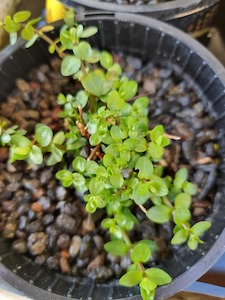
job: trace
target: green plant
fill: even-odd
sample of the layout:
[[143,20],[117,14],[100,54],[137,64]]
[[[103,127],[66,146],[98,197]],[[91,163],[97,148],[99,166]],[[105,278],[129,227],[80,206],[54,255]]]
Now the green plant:
[[[64,130],[54,133],[47,125],[37,124],[32,139],[26,138],[26,132],[15,126],[8,128],[4,121],[0,121],[0,145],[9,147],[11,164],[17,160],[26,160],[31,164],[41,164],[45,162],[48,167],[60,163],[62,169],[56,173],[56,178],[61,181],[64,187],[72,186],[78,191],[83,193],[87,212],[93,213],[98,209],[105,209],[106,217],[102,222],[102,227],[110,232],[111,240],[105,244],[105,250],[113,255],[122,256],[129,254],[132,262],[127,271],[120,279],[121,284],[127,286],[139,285],[143,299],[153,299],[156,287],[171,282],[171,277],[161,269],[144,267],[156,247],[151,240],[130,241],[129,233],[138,222],[133,212],[134,206],[138,206],[151,221],[160,224],[171,221],[174,225],[174,235],[170,243],[175,245],[187,242],[190,249],[195,250],[203,241],[199,238],[210,226],[210,222],[204,221],[191,225],[191,214],[190,210],[192,198],[196,193],[196,188],[188,179],[188,171],[183,168],[176,172],[174,178],[166,174],[160,163],[164,153],[164,148],[170,144],[169,136],[161,124],[149,131],[148,108],[149,99],[144,96],[137,96],[138,86],[136,82],[124,76],[121,66],[113,61],[112,55],[106,51],[100,51],[93,48],[86,39],[98,32],[96,27],[85,27],[74,22],[74,14],[70,10],[66,15],[64,24],[57,39],[53,40],[45,33],[52,30],[52,26],[47,25],[37,30],[34,25],[39,19],[28,21],[31,14],[27,11],[16,13],[13,17],[7,16],[2,24],[10,35],[11,42],[15,44],[19,31],[29,47],[40,37],[48,43],[50,53],[56,52],[62,60],[61,69],[62,76],[71,76],[82,85],[76,95],[58,94],[58,103],[64,108],[60,114],[64,125]],[[80,151],[85,147],[89,148],[87,157],[81,156]]]

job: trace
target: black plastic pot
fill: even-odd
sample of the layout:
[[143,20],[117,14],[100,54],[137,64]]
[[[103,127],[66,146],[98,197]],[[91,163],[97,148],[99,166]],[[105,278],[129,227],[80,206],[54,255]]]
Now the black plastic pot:
[[[208,218],[212,223],[212,227],[204,236],[205,243],[194,252],[190,251],[186,246],[173,250],[171,259],[162,261],[160,266],[173,276],[173,282],[167,286],[161,287],[157,290],[156,299],[165,299],[188,286],[208,270],[225,250],[225,207],[224,203],[225,193],[225,71],[221,64],[201,45],[184,33],[162,22],[141,16],[124,14],[102,14],[79,16],[79,20],[86,24],[98,25],[99,33],[92,39],[92,43],[101,49],[121,51],[141,57],[144,62],[152,61],[160,65],[174,70],[192,84],[202,102],[214,121],[214,127],[217,133],[220,149],[221,161],[213,210]],[[73,277],[55,273],[37,265],[33,264],[31,260],[21,255],[14,254],[11,249],[11,241],[0,238],[0,276],[10,284],[34,299],[42,300],[91,299],[99,300],[120,299],[127,299],[136,300],[140,299],[138,289],[129,289],[119,286],[117,280],[104,284],[96,284],[89,279]],[[26,77],[28,72],[37,65],[48,61],[50,57],[44,42],[38,41],[31,49],[24,49],[24,42],[20,41],[15,47],[8,47],[0,55],[0,79],[1,85],[0,98],[3,102],[7,94],[13,89],[16,77]]]
[[175,26],[187,32],[191,32],[202,29],[206,27],[210,24],[217,9],[219,4],[220,0],[175,0],[164,3],[154,4],[133,5],[123,4],[118,4],[116,0],[59,0],[67,6],[75,9],[75,11],[80,12],[97,10],[127,13],[131,13],[140,14],[152,17],[161,20],[166,21]]

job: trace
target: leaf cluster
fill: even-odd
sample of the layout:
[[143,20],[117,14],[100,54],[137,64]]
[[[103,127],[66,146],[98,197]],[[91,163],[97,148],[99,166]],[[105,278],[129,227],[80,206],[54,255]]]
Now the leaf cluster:
[[[38,37],[43,38],[49,45],[48,49],[50,53],[56,52],[62,59],[61,72],[63,76],[70,76],[75,80],[79,81],[81,88],[75,95],[67,94],[59,94],[57,100],[62,109],[58,116],[63,119],[64,131],[53,132],[47,125],[37,123],[32,139],[27,139],[25,131],[19,130],[17,126],[7,127],[5,122],[0,121],[0,146],[10,146],[10,163],[19,160],[26,160],[32,164],[41,164],[45,162],[48,167],[61,162],[61,168],[55,175],[65,188],[72,186],[78,191],[83,193],[87,212],[93,213],[98,209],[105,209],[107,216],[101,223],[102,227],[109,231],[111,239],[105,246],[105,250],[113,255],[120,256],[129,255],[132,263],[125,274],[119,279],[121,284],[127,286],[139,285],[143,300],[153,299],[157,286],[171,283],[171,277],[161,269],[155,268],[149,268],[145,269],[144,264],[148,263],[156,247],[153,241],[147,240],[142,240],[134,244],[130,241],[128,233],[139,222],[133,213],[133,207],[138,206],[144,211],[146,218],[153,222],[160,224],[170,222],[174,225],[173,236],[171,243],[175,245],[187,242],[190,249],[194,250],[199,244],[203,243],[200,237],[211,225],[206,221],[201,221],[191,226],[191,210],[192,196],[196,194],[197,190],[194,184],[188,181],[188,171],[183,168],[177,171],[174,177],[164,175],[164,170],[159,163],[164,153],[164,148],[171,143],[161,124],[149,130],[148,109],[149,99],[144,96],[138,96],[138,83],[123,75],[123,71],[120,65],[113,61],[113,57],[109,52],[94,49],[89,42],[89,38],[97,33],[98,29],[94,26],[86,27],[75,22],[73,11],[68,11],[58,37],[54,41],[45,34],[53,28],[48,25],[36,30],[34,26],[40,19],[29,20],[31,12],[23,11],[6,17],[2,25],[9,34],[12,44],[16,41],[18,32],[27,42],[27,47],[32,45]],[[88,154],[82,155],[83,146],[88,149]]]

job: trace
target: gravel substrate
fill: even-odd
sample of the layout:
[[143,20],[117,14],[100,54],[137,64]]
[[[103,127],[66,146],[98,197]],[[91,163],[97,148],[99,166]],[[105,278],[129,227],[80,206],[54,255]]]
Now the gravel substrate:
[[[12,239],[12,247],[18,253],[29,256],[39,265],[45,265],[50,269],[69,274],[89,276],[100,282],[112,277],[120,277],[130,263],[129,257],[117,258],[105,253],[102,246],[108,239],[108,235],[99,225],[103,217],[101,210],[94,214],[91,221],[85,210],[84,204],[73,189],[65,189],[53,176],[58,167],[53,167],[46,169],[43,165],[31,168],[23,162],[7,163],[8,151],[0,147],[0,228],[5,238]],[[140,85],[140,94],[148,94],[150,98],[150,111],[149,116],[151,128],[160,123],[164,124],[167,133],[181,137],[180,141],[174,141],[166,150],[165,156],[161,163],[172,174],[181,167],[187,167],[190,172],[190,179],[198,185],[198,194],[193,200],[192,208],[194,220],[202,220],[212,210],[218,160],[216,139],[210,119],[199,100],[197,95],[188,82],[182,80],[170,70],[158,67],[151,64],[143,66],[139,59],[132,57],[125,58],[115,55],[115,59],[124,65],[126,75],[137,80]],[[0,113],[9,125],[17,124],[32,134],[34,126],[37,122],[46,124],[54,130],[58,130],[62,126],[62,122],[58,117],[58,113],[61,109],[56,102],[56,97],[59,92],[75,94],[77,87],[72,80],[62,77],[59,72],[59,61],[56,59],[51,62],[51,66],[43,65],[31,73],[28,81],[21,79],[16,80],[17,88],[0,107]],[[160,258],[169,256],[169,244],[172,234],[172,225],[153,226],[150,221],[146,220],[142,212],[137,207],[136,215],[140,222],[131,234],[131,238],[152,239],[156,242],[158,249],[154,255],[151,264],[154,265]]]

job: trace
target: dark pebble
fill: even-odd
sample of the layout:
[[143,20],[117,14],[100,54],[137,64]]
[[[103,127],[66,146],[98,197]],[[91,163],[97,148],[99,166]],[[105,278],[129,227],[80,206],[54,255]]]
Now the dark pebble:
[[22,239],[17,239],[19,240],[15,240],[12,245],[12,249],[18,253],[21,254],[25,254],[27,251],[27,245],[26,241]]
[[61,234],[57,240],[57,246],[60,248],[68,248],[70,244],[70,236],[67,234]]
[[42,254],[45,250],[47,245],[48,239],[47,235],[42,232],[37,232],[39,233],[33,233],[29,235],[28,239],[28,243],[27,243],[29,251],[32,255],[38,255]]
[[53,270],[57,270],[59,267],[59,258],[55,256],[50,256],[48,257],[46,262],[49,269]]
[[34,220],[36,221],[32,221],[28,226],[28,232],[30,233],[34,233],[42,230],[42,228],[43,230],[42,225],[40,220]]
[[71,234],[75,234],[78,227],[80,223],[80,220],[78,215],[76,218],[70,216],[70,215],[63,213],[58,216],[56,220],[56,225],[57,223],[58,228],[66,232],[67,233]]
[[97,267],[92,270],[88,273],[89,278],[90,277],[96,282],[100,283],[105,281],[113,276],[113,274],[112,270],[104,266],[100,266],[98,267]]
[[54,220],[54,216],[51,214],[47,214],[43,216],[42,221],[43,225],[46,226],[50,225]]

